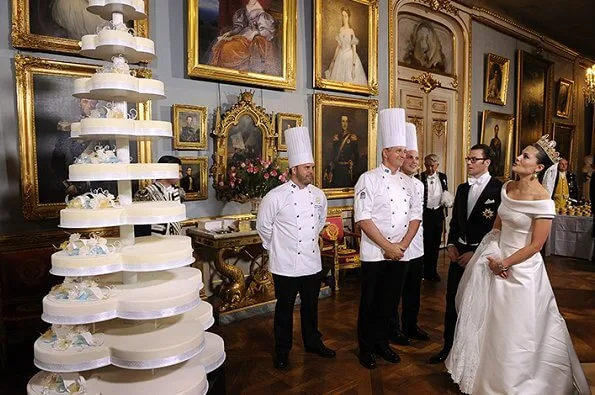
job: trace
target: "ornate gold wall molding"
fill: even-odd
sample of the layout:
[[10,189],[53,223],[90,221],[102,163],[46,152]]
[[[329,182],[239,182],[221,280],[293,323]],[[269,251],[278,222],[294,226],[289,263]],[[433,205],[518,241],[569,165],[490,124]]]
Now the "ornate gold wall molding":
[[458,15],[458,9],[456,6],[452,5],[450,0],[415,0],[425,4],[433,10],[433,11],[438,12],[443,11],[454,15]]
[[441,82],[437,80],[433,77],[431,73],[425,72],[420,75],[416,77],[412,75],[411,80],[419,84],[422,91],[428,94],[438,87],[442,87]]

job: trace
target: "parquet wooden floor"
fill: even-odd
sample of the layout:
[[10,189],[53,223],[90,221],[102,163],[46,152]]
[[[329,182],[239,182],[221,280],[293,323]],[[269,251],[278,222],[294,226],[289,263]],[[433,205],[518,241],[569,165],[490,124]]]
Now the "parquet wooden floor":
[[[459,394],[457,386],[452,383],[443,365],[428,365],[427,358],[441,348],[447,264],[443,261],[439,266],[442,281],[438,283],[424,282],[422,292],[422,307],[419,325],[431,334],[430,342],[417,342],[407,347],[395,346],[402,358],[401,363],[394,365],[379,359],[377,369],[369,371],[360,366],[357,359],[356,324],[359,299],[359,285],[357,271],[347,277],[338,295],[321,300],[319,306],[319,323],[325,344],[338,352],[335,360],[327,360],[304,352],[299,329],[299,307],[294,312],[294,344],[290,357],[290,368],[285,371],[277,371],[272,367],[273,339],[272,327],[273,313],[214,328],[225,339],[227,356],[226,367],[227,390],[229,394],[442,394]],[[560,309],[565,318],[581,363],[595,363],[595,267],[595,263],[559,257],[547,257],[547,268]],[[591,376],[590,381],[594,383],[595,377]]]
[[[418,342],[408,347],[395,346],[402,358],[401,363],[395,365],[379,360],[377,369],[369,371],[360,366],[357,359],[356,324],[359,299],[359,284],[357,270],[348,275],[339,294],[320,301],[319,308],[320,329],[327,345],[337,351],[336,360],[326,360],[314,355],[304,353],[299,328],[299,307],[294,314],[294,345],[290,358],[291,367],[285,371],[276,371],[272,365],[273,336],[272,331],[272,313],[223,326],[216,326],[211,329],[225,339],[227,358],[225,362],[227,394],[403,394],[459,394],[458,388],[451,381],[443,365],[427,365],[428,356],[440,350],[443,326],[444,298],[447,265],[443,261],[438,267],[443,280],[439,283],[424,282],[422,292],[422,306],[420,324],[432,336],[429,342]],[[579,358],[585,364],[585,371],[592,385],[595,383],[595,286],[595,263],[559,257],[548,257],[547,268],[561,312],[565,318]],[[32,344],[35,339],[21,339],[20,349],[7,367],[0,372],[0,395],[23,394],[27,381],[37,370],[32,363]]]

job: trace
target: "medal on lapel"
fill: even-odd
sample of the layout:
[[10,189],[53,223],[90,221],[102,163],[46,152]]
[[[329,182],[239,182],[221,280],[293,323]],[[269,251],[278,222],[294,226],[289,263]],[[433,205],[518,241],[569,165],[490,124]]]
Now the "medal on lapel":
[[483,217],[487,219],[491,219],[494,215],[494,211],[488,208],[486,208],[482,213]]

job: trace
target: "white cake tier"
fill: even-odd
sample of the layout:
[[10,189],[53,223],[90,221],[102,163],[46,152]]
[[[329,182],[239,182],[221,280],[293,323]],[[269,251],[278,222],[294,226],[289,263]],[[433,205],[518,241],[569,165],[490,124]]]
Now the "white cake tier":
[[172,164],[148,163],[128,164],[122,163],[105,163],[101,164],[75,164],[69,166],[69,181],[98,181],[121,180],[158,179],[177,179],[179,176],[179,165],[175,163]]
[[79,78],[74,81],[74,96],[78,98],[82,98],[115,101],[127,101],[140,102],[148,100],[153,100],[165,98],[163,82],[152,79],[134,77],[128,74],[105,72],[95,74],[89,78]]
[[71,137],[75,138],[104,139],[114,139],[117,137],[125,136],[143,138],[165,137],[170,138],[173,136],[171,123],[165,121],[143,120],[135,120],[112,118],[86,118],[78,122],[71,124]]
[[205,346],[202,352],[196,357],[200,359],[201,366],[202,364],[205,368],[206,372],[210,373],[220,367],[224,362],[226,358],[224,343],[223,339],[217,335],[209,332],[205,332]]
[[[86,378],[85,395],[116,394],[139,395],[205,395],[208,390],[208,383],[205,369],[201,363],[201,356],[196,356],[188,361],[172,366],[153,371],[148,370],[142,371],[125,370],[113,367],[105,367],[82,375]],[[27,395],[38,395],[42,394],[53,395],[64,395],[63,392],[51,391],[43,392],[47,382],[52,373],[38,372],[29,382],[27,389]]]
[[128,63],[150,62],[155,59],[154,41],[141,37],[136,37],[126,31],[112,30],[102,30],[97,34],[84,35],[81,40],[81,49],[80,54],[84,56],[109,61],[115,55],[121,55],[126,58]]
[[165,223],[182,221],[186,219],[186,209],[184,204],[178,202],[168,201],[159,201],[157,202],[134,202],[130,205],[111,208],[85,209],[68,208],[60,210],[60,227],[69,228],[85,228],[109,226],[132,225]]
[[[194,262],[192,245],[190,237],[184,236],[153,236],[136,237],[134,245],[121,247],[119,251],[106,255],[84,256],[70,256],[64,251],[55,252],[51,258],[52,267],[50,271],[53,275],[74,277],[83,276],[89,276],[112,273],[123,271],[132,272],[151,272],[172,269],[186,266]],[[113,244],[117,239],[108,239],[108,244]]]
[[[112,364],[119,367],[130,369],[151,369],[174,365],[192,358],[200,353],[205,348],[204,323],[205,314],[199,307],[181,315],[151,321],[132,321],[117,319],[94,324],[95,329],[91,340],[92,344],[72,345],[55,340],[47,339],[42,336],[34,343],[34,363],[40,369],[53,372],[74,372],[95,369]],[[198,306],[208,303],[202,302]]]
[[[81,289],[90,285],[86,284],[75,283],[78,287],[73,291],[73,284],[69,284],[59,293],[54,292],[44,297],[42,319],[48,323],[57,324],[83,324],[103,321],[115,318],[121,318],[133,320],[141,320],[163,318],[184,313],[197,307],[201,301],[199,293],[203,286],[201,273],[198,269],[186,267],[175,269],[149,273],[138,273],[138,282],[131,284],[122,284],[122,274],[118,273],[91,279],[98,285],[95,289]],[[71,299],[63,299],[69,290]]]
[[123,21],[146,19],[144,0],[89,0],[87,10],[92,13],[97,15],[106,20],[112,20],[112,12],[118,12],[123,14]]

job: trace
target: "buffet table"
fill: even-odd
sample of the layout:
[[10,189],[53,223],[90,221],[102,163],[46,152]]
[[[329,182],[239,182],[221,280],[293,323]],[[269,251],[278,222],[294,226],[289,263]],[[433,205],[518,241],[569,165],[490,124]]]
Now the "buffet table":
[[549,239],[546,244],[546,256],[553,255],[557,255],[566,256],[589,260],[593,255],[593,241],[592,237],[593,227],[593,217],[558,215],[554,218]]

